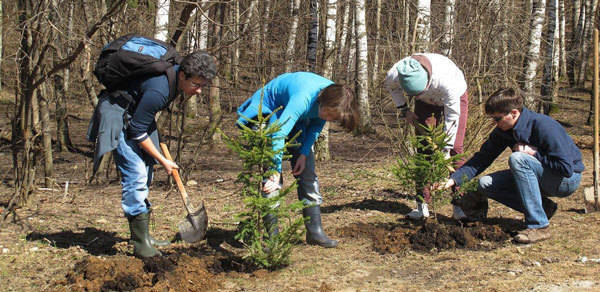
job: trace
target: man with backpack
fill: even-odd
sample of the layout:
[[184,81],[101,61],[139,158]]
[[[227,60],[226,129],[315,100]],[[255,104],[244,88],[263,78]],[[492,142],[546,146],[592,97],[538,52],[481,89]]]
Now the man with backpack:
[[104,153],[113,150],[116,164],[121,174],[122,194],[121,205],[130,227],[131,241],[134,246],[134,255],[138,257],[150,257],[162,254],[154,247],[168,245],[169,241],[159,241],[149,235],[148,225],[151,205],[148,199],[148,187],[152,179],[153,165],[157,162],[163,166],[168,174],[178,167],[174,162],[165,158],[158,150],[158,136],[155,118],[156,113],[166,108],[180,91],[187,95],[197,95],[216,75],[216,61],[214,57],[201,51],[191,53],[178,62],[177,54],[171,46],[157,40],[136,36],[128,35],[114,41],[105,47],[96,66],[95,75],[108,88],[102,92],[88,131],[88,139],[96,142],[95,161],[94,171],[96,170],[99,159]]

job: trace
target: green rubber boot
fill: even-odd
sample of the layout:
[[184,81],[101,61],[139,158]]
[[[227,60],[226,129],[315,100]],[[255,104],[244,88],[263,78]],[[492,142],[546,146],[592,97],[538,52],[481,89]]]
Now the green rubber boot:
[[[168,240],[162,240],[156,239],[151,235],[149,233],[150,244],[157,247],[163,247],[168,246],[172,243]],[[152,209],[149,209],[149,213],[148,211],[149,217],[149,221],[152,216]]]
[[152,245],[150,241],[149,230],[149,213],[143,213],[135,216],[127,216],[129,222],[131,237],[130,241],[134,246],[134,255],[137,257],[143,258],[163,255]]

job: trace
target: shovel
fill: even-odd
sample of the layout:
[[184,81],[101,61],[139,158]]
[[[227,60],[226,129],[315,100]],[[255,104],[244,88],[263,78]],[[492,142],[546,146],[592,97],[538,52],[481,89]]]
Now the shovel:
[[[204,239],[207,230],[208,218],[203,201],[201,208],[195,211],[195,209],[190,201],[187,193],[182,182],[177,169],[172,169],[172,175],[175,181],[187,212],[186,220],[184,220],[178,223],[178,227],[181,238],[187,242],[193,243]],[[172,160],[170,153],[166,145],[160,142],[160,146],[166,158]]]

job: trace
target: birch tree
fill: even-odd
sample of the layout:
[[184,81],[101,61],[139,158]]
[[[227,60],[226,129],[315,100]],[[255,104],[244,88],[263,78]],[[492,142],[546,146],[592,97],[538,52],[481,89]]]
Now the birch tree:
[[298,31],[299,13],[300,0],[290,0],[290,13],[291,19],[289,32],[286,46],[285,61],[285,72],[291,72],[294,62],[294,52],[297,35]]
[[381,27],[381,9],[382,1],[380,0],[376,0],[375,29],[375,37],[373,41],[373,60],[371,76],[371,84],[375,85],[379,75],[378,71],[379,63],[379,46],[381,31],[380,33]]
[[359,104],[360,120],[358,131],[362,133],[370,132],[372,129],[370,107],[369,109],[368,86],[368,51],[367,35],[366,31],[365,0],[355,0],[355,19],[356,41],[356,63],[357,73],[356,91]]
[[430,22],[431,8],[431,0],[418,0],[417,7],[416,31],[416,35],[417,39],[413,40],[413,44],[414,48],[413,52],[420,52],[429,51],[431,39],[431,26]]
[[155,22],[155,33],[154,38],[161,40],[166,42],[168,35],[169,15],[170,5],[170,0],[157,0],[157,8]]
[[[330,79],[333,79],[333,69],[337,48],[335,42],[337,32],[336,28],[337,10],[337,0],[327,0],[326,5],[326,17],[325,38],[323,54],[323,76]],[[326,122],[315,145],[315,155],[317,160],[326,161],[331,159],[329,148],[329,131],[330,123]]]
[[540,51],[541,38],[545,12],[545,0],[533,0],[532,12],[530,18],[529,38],[524,63],[522,77],[520,78],[521,88],[524,92],[526,106],[530,108],[535,108],[534,104],[535,102],[533,89],[535,82],[536,72],[538,65],[538,58]]
[[553,79],[554,75],[553,70],[554,68],[553,63],[554,61],[555,35],[557,20],[556,8],[558,7],[557,0],[548,0],[548,8],[546,31],[546,51],[544,57],[544,64],[541,91],[541,95],[543,102],[541,102],[539,111],[545,114],[549,114],[554,99],[553,96]]
[[454,37],[454,30],[455,8],[455,0],[445,0],[444,11],[444,20],[443,29],[444,33],[441,40],[441,53],[446,56],[450,57],[452,52],[452,45]]

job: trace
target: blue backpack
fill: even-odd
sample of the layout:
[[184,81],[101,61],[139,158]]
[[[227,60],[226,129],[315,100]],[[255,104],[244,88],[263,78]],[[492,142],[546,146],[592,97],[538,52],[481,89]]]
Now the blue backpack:
[[177,92],[176,87],[176,78],[175,71],[173,66],[179,63],[180,58],[175,48],[162,41],[133,34],[128,34],[117,39],[105,45],[96,63],[94,74],[101,84],[105,86],[109,92],[116,92],[121,91],[118,95],[124,97],[130,104],[134,102],[131,96],[122,92],[132,80],[136,79],[153,77],[159,75],[166,74],[169,84],[169,99],[173,100]]

